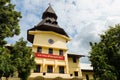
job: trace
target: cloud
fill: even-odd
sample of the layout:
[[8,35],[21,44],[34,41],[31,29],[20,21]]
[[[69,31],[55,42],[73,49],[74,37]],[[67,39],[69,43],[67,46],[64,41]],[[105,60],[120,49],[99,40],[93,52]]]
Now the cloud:
[[[21,29],[21,33],[20,36],[12,38],[13,39],[6,39],[11,43],[15,43],[13,42],[19,39],[19,37],[24,37],[26,41],[26,31],[31,28],[38,24],[41,20],[42,13],[43,13],[48,6],[49,2],[50,2],[53,8],[58,16],[58,24],[59,24],[61,28],[65,29],[65,30],[73,41],[69,42],[67,46],[68,46],[70,52],[71,51],[80,54],[88,55],[88,53],[90,50],[89,42],[93,42],[97,41],[98,42],[100,38],[99,39],[99,34],[103,33],[107,28],[108,30],[108,26],[114,25],[120,23],[120,5],[120,0],[56,0],[58,1],[54,0],[12,0],[12,3],[16,4],[16,10],[20,11],[21,12],[23,17],[20,22]],[[85,60],[82,61],[85,62]]]

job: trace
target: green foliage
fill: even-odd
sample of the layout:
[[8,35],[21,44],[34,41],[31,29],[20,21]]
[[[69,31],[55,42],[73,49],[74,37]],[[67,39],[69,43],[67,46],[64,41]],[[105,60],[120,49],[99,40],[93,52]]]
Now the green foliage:
[[41,76],[38,76],[33,79],[35,80],[45,80],[45,78]]
[[61,77],[55,77],[57,78],[53,79],[54,80],[65,80]]
[[120,62],[120,25],[116,25],[115,27],[110,27],[110,29],[108,29],[105,33],[105,34],[100,35],[101,39],[102,40],[98,43],[90,43],[91,47],[91,52],[90,50],[91,57],[90,55],[90,60],[92,63],[93,68],[96,76],[97,77],[101,80],[119,80],[120,78],[120,64],[119,66]]
[[14,9],[15,5],[11,4],[10,1],[11,0],[0,0],[0,79],[2,76],[9,77],[10,75],[14,75],[13,74],[16,69],[15,65],[14,67],[13,64],[13,60],[12,62],[11,57],[12,55],[10,54],[10,50],[5,47],[2,46],[7,43],[4,39],[8,37],[13,37],[14,35],[18,35],[20,33],[20,29],[19,24],[18,24],[21,17],[21,16],[20,12],[15,11]]
[[33,68],[35,63],[34,61],[34,57],[32,57],[32,54],[31,49],[26,46],[27,44],[28,43],[21,38],[17,43],[16,41],[16,44],[10,49],[9,49],[3,46],[7,43],[5,40],[5,38],[9,37],[13,37],[14,35],[18,35],[20,34],[20,30],[19,21],[21,17],[22,17],[20,12],[18,12],[14,9],[15,5],[11,4],[10,0],[0,0],[0,79],[2,76],[7,77],[8,77],[12,75],[17,71],[19,75],[20,78],[22,78],[22,80],[27,80],[27,78],[30,74],[31,68]]
[[12,57],[13,62],[14,60],[14,66],[16,66],[17,67],[18,75],[21,79],[22,77],[22,80],[27,80],[27,79],[31,72],[31,69],[34,68],[35,65],[34,56],[30,48],[25,45],[27,45],[27,41],[23,41],[23,38],[22,38],[17,42],[16,43],[11,51]]
[[27,79],[31,72],[30,72],[32,68],[34,68],[35,65],[34,56],[30,48],[25,45],[27,45],[27,41],[23,41],[23,38],[22,38],[13,46],[11,46],[11,48],[4,47],[0,47],[0,78],[4,76],[4,77],[9,78],[7,77],[11,76],[15,74],[13,73],[17,71],[19,76],[22,80],[27,80]]
[[6,48],[1,48],[0,46],[0,78],[3,76],[7,77],[12,76],[14,72],[16,69],[15,65],[14,67],[13,65],[13,61],[11,60],[11,56],[10,51]]
[[15,5],[11,4],[10,1],[11,0],[0,0],[0,46],[3,46],[6,42],[4,39],[7,37],[13,37],[14,35],[18,35],[20,32],[20,28],[19,24],[18,24],[21,17],[21,16],[20,12],[15,11],[14,9]]

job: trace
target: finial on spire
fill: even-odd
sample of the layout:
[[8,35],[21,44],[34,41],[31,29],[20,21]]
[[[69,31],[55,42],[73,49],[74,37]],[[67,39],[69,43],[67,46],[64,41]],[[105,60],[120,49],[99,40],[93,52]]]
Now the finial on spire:
[[49,3],[48,3],[50,7],[51,5],[50,1]]
[[55,12],[52,8],[50,2],[48,7],[43,14],[42,19],[43,19],[49,16],[49,17],[53,17],[53,18],[57,19],[57,16]]
[[51,0],[49,0],[49,1],[48,5],[51,6]]

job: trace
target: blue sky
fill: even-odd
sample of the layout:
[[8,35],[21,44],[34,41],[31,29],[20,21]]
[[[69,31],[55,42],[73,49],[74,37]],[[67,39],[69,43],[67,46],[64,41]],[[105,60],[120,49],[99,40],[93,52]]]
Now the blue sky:
[[[48,5],[50,2],[52,6],[58,17],[58,23],[62,29],[63,28],[66,31],[72,40],[67,45],[69,52],[85,55],[88,55],[88,53],[90,50],[89,42],[97,42],[100,40],[99,35],[99,34],[103,33],[107,28],[108,30],[108,26],[113,26],[116,24],[120,23],[120,0],[12,0],[12,3],[16,5],[15,9],[18,11],[20,11],[22,15],[22,19],[20,21],[21,30],[21,34],[12,38],[9,38],[7,39],[8,43],[15,43],[20,37],[24,37],[25,40],[28,40],[26,39],[27,35],[27,30],[33,27],[38,24],[41,20],[42,13],[45,11],[48,6]],[[85,58],[83,58],[82,57],[81,62],[87,62],[89,61]]]

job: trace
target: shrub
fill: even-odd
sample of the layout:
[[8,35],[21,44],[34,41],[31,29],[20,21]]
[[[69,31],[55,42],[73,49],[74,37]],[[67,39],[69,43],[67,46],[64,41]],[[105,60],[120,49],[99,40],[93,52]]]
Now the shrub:
[[57,77],[52,80],[64,80],[64,79],[60,77]]
[[38,76],[33,79],[35,80],[45,80],[44,77],[40,76]]
[[74,77],[75,78],[70,79],[73,80],[82,80],[82,79]]

